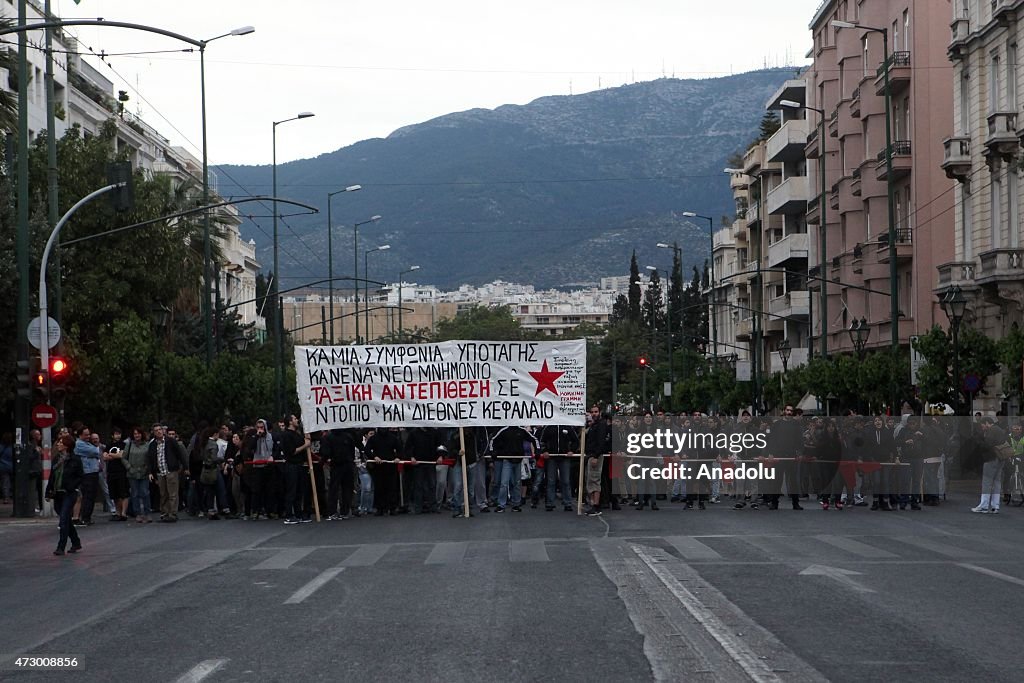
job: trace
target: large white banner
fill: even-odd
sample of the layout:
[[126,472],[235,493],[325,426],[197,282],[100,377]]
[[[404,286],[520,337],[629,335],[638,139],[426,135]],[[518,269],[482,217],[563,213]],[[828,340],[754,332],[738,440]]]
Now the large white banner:
[[453,341],[431,344],[344,346],[299,346],[295,348],[296,385],[304,429],[308,432],[332,428],[404,426],[481,426],[543,424],[585,425],[586,411],[586,344],[584,340],[561,340],[554,342]]

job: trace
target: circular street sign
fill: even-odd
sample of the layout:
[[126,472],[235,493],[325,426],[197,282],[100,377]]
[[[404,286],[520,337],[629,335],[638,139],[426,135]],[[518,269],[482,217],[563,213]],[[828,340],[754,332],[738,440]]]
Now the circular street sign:
[[52,406],[45,404],[36,404],[31,411],[31,419],[34,424],[41,428],[46,428],[51,427],[56,424],[58,415],[56,409]]
[[[30,344],[37,349],[41,349],[41,320],[38,315],[30,321],[27,330],[27,337]],[[48,341],[50,349],[54,348],[60,340],[61,336],[61,329],[58,323],[52,318],[48,317],[47,320]]]
[[982,384],[980,376],[975,373],[967,373],[963,379],[963,391],[972,394],[977,393],[981,388],[981,384]]

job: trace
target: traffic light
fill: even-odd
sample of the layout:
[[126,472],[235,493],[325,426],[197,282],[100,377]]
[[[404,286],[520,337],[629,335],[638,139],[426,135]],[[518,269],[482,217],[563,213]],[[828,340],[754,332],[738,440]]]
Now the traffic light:
[[27,360],[17,360],[16,371],[17,396],[21,399],[29,399],[33,396],[32,379],[32,363]]
[[37,368],[32,377],[32,383],[33,397],[40,403],[48,403],[49,399],[49,372],[47,369]]
[[124,184],[109,193],[109,199],[114,209],[119,212],[128,211],[134,209],[134,193],[132,167],[129,161],[107,163],[107,182],[111,185]]
[[70,370],[70,366],[66,358],[60,357],[51,357],[49,360],[49,379],[52,397],[62,396],[65,392],[65,386]]
[[640,356],[638,359],[638,364],[641,368],[645,368],[648,367],[648,359],[644,356]]

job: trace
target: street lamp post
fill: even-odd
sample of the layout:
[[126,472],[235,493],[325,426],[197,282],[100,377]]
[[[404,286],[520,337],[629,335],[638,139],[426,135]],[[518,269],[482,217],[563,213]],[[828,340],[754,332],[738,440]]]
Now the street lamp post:
[[858,319],[855,318],[851,323],[848,333],[852,344],[857,354],[859,360],[863,361],[866,355],[865,349],[870,333],[870,328],[865,317]]
[[368,278],[368,255],[372,253],[389,250],[391,248],[389,244],[386,244],[364,252],[364,288],[365,296],[363,301],[367,304],[364,306],[365,326],[365,330],[368,342],[370,339],[369,299],[369,282],[365,278]]
[[399,332],[399,338],[404,340],[404,329],[402,321],[403,292],[402,288],[403,284],[403,275],[416,271],[421,267],[417,265],[413,265],[407,269],[399,272],[398,280],[399,288],[398,314]]
[[355,184],[336,191],[328,193],[327,198],[328,205],[327,210],[328,255],[329,283],[329,298],[331,314],[330,315],[331,324],[329,336],[329,343],[333,346],[335,341],[334,334],[334,302],[333,283],[334,279],[333,262],[333,245],[332,238],[333,230],[331,208],[331,201],[334,196],[342,193],[358,191],[362,189],[361,185]]
[[360,226],[376,222],[382,218],[381,215],[375,215],[365,221],[358,222],[354,224],[354,245],[353,250],[355,286],[355,320],[356,328],[355,330],[356,344],[361,344],[359,325],[359,289],[358,280],[359,276],[358,265],[358,230]]
[[[671,297],[667,296],[666,306],[667,312],[668,338],[669,371],[670,381],[674,389],[674,342],[673,338],[674,332],[671,313],[672,305]],[[675,272],[674,267],[677,262],[681,264],[681,251],[683,250],[676,245],[670,245],[666,243],[656,243],[657,248],[673,249],[674,256],[673,269],[669,276],[667,292],[671,292],[672,280],[675,276]]]
[[792,348],[788,339],[783,339],[778,345],[778,352],[783,365],[783,371],[780,375],[780,392],[782,396],[783,403],[785,401],[784,394],[784,376],[788,371],[788,362],[792,352]]
[[[716,301],[717,297],[715,287],[714,229],[713,224],[713,220],[711,217],[684,210],[681,214],[686,217],[696,218],[700,218],[708,221],[709,233],[711,240],[710,281],[710,299]],[[717,314],[713,307],[710,312],[711,316],[712,329],[713,351],[714,356],[717,357],[718,353]]]
[[858,23],[836,20],[832,20],[831,24],[835,29],[850,28],[858,28],[867,32],[881,33],[883,43],[883,61],[882,66],[884,82],[885,122],[886,150],[885,148],[888,221],[888,245],[890,273],[891,311],[891,347],[894,353],[899,350],[899,302],[898,291],[899,287],[896,251],[896,234],[893,173],[892,163],[893,149],[891,126],[891,117],[890,60],[887,29],[865,26]]
[[[277,189],[276,138],[276,129],[278,125],[291,121],[313,117],[313,112],[301,112],[297,115],[287,119],[272,122],[272,168],[273,240],[273,260],[274,276],[280,283]],[[283,411],[283,339],[282,322],[279,312],[275,316],[275,413],[275,419],[280,418]],[[281,303],[279,294],[273,310],[280,312]]]
[[791,100],[782,100],[778,103],[783,107],[813,111],[818,113],[820,122],[819,129],[819,181],[820,189],[819,202],[820,224],[820,252],[821,274],[820,309],[822,323],[821,338],[821,355],[823,359],[828,359],[828,336],[827,293],[828,276],[826,278],[827,240],[826,201],[825,190],[826,186],[825,163],[826,159],[825,118],[825,113],[824,109],[803,105]]
[[943,310],[950,322],[954,349],[953,360],[953,377],[955,405],[954,410],[955,415],[960,415],[961,409],[961,401],[960,397],[961,385],[959,365],[959,329],[966,313],[967,301],[960,287],[956,285],[949,290],[940,302]]

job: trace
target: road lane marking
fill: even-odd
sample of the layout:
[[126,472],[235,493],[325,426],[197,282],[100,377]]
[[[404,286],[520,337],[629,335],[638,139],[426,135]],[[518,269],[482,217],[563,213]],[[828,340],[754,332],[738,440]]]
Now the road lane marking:
[[671,536],[664,539],[676,549],[685,560],[718,560],[723,558],[720,554],[705,544],[690,536]]
[[391,544],[368,544],[359,546],[356,551],[342,562],[340,566],[349,567],[357,567],[372,566],[386,554],[391,547]]
[[282,550],[258,564],[252,567],[251,570],[274,570],[287,569],[313,552],[317,548],[313,547],[297,547]]
[[468,543],[464,542],[440,542],[435,544],[424,563],[429,565],[442,564],[456,564],[460,563],[464,560],[468,547]]
[[898,558],[899,556],[886,550],[858,541],[848,537],[836,535],[818,535],[813,537],[825,543],[863,558],[870,559],[891,559]]
[[237,550],[209,550],[192,554],[184,560],[178,563],[164,568],[163,571],[170,573],[191,573],[195,571],[204,569],[219,563],[238,552]]
[[550,561],[545,544],[542,540],[529,539],[527,540],[514,540],[509,542],[509,559],[513,562],[548,562]]
[[937,554],[956,559],[963,559],[979,557],[978,553],[961,548],[954,547],[945,543],[933,541],[926,538],[905,536],[893,537],[896,541],[917,547]]
[[1022,579],[979,566],[966,563],[958,563],[958,566],[995,578],[1024,587],[1024,579]]
[[344,571],[344,567],[338,566],[326,570],[298,590],[283,603],[286,604],[299,604],[327,583],[334,579],[337,575]]
[[700,680],[734,680],[779,681],[783,680],[826,681],[825,677],[795,654],[771,633],[742,611],[689,564],[659,547],[646,547],[626,539],[593,539],[590,546],[596,561],[617,592],[637,633],[643,637],[643,651],[649,662],[654,679],[659,681]]
[[223,667],[229,660],[227,659],[212,659],[202,661],[187,672],[175,680],[175,683],[198,683],[217,671]]
[[700,625],[715,639],[730,658],[756,683],[780,682],[782,681],[748,645],[736,636],[732,630],[672,575],[643,548],[638,546],[632,546],[633,550],[639,558]]
[[837,567],[822,565],[812,565],[799,572],[798,576],[825,576],[832,579],[841,584],[858,592],[867,593],[874,593],[875,591],[861,584],[852,578],[852,576],[861,576],[862,573]]

